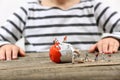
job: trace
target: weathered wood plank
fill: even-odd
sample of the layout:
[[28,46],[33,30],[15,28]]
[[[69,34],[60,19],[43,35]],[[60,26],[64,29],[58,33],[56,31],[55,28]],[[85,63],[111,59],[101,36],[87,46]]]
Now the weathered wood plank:
[[[54,63],[50,61],[48,53],[29,53],[31,54],[27,54],[26,57],[21,57],[17,60],[9,61],[0,61],[0,80],[68,80],[66,79],[73,80],[120,80],[120,75],[119,77],[120,71],[120,54],[118,53],[112,56],[113,60],[114,61],[108,62],[88,62],[80,64],[65,63],[59,64]],[[84,51],[83,53],[85,53]]]

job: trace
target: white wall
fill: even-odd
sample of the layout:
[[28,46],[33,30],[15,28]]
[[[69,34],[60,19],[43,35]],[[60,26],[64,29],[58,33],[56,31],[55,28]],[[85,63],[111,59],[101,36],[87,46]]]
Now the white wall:
[[[2,25],[4,23],[8,16],[10,16],[13,12],[14,11],[22,4],[27,1],[25,0],[0,0],[0,25]],[[120,1],[120,0],[102,0],[109,5],[114,9],[120,12],[120,3],[119,5]],[[21,40],[17,43],[20,47],[24,48],[24,44],[23,46],[24,40],[23,39]]]
[[119,12],[120,12],[120,0],[100,0],[108,4],[109,5],[115,10]]
[[13,12],[14,11],[22,4],[27,1],[25,0],[0,0],[0,26],[1,24],[2,23],[6,20],[8,16],[12,14]]

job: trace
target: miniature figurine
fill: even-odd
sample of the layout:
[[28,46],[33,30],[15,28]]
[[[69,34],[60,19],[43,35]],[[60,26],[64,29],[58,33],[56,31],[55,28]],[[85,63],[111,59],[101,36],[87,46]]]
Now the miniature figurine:
[[74,60],[75,58],[80,56],[80,53],[78,49],[73,48],[73,46],[71,44],[67,43],[64,42],[68,39],[67,38],[65,35],[63,42],[59,42],[56,38],[53,42],[54,42],[54,45],[51,46],[49,54],[50,56],[50,58],[53,62],[58,63],[70,62],[74,63],[75,61]]
[[[89,54],[90,53],[86,53],[84,54],[80,53],[79,49],[74,48],[71,44],[67,43],[66,44],[67,36],[65,36],[62,42],[60,42],[56,39],[52,42],[55,44],[51,46],[49,53],[50,58],[53,62],[58,63],[72,62],[73,64],[77,62],[78,63],[91,62],[102,61],[106,61],[110,62],[111,60],[111,54],[107,54],[95,52],[94,55],[93,59],[90,59]],[[91,55],[93,55],[92,53]]]

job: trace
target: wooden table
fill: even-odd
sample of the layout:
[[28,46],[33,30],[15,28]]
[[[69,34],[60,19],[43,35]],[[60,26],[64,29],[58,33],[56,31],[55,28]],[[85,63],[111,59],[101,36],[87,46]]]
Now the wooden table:
[[120,80],[120,54],[118,53],[113,56],[114,59],[115,57],[115,60],[110,62],[92,62],[76,64],[68,63],[57,64],[50,61],[48,53],[30,53],[25,56],[27,57],[21,57],[17,60],[9,61],[0,61],[0,80]]

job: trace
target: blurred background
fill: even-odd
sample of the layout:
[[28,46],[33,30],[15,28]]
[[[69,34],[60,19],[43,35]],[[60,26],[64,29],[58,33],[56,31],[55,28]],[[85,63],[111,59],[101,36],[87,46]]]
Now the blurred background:
[[[13,12],[14,11],[21,5],[27,1],[28,0],[0,0],[0,26],[6,21],[7,17],[11,15]],[[106,3],[106,4],[110,6],[115,10],[119,12],[120,12],[120,0],[100,0],[102,1]],[[24,49],[24,45],[23,42],[24,44],[24,39],[21,39],[20,41],[16,43],[16,44]]]

